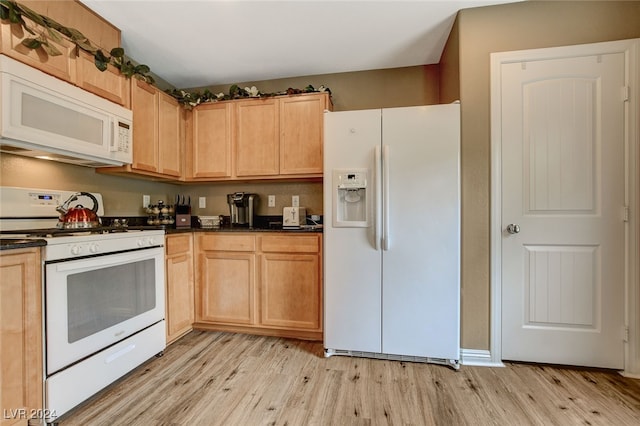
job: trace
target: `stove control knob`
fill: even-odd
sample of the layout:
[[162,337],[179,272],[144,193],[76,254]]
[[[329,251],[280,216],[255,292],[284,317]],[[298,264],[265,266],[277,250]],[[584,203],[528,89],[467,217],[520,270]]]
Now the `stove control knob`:
[[72,247],[71,245],[70,251],[72,255],[77,255],[81,254],[82,250],[82,247],[78,245],[73,245]]
[[139,247],[143,247],[145,244],[145,240],[143,239],[139,239],[137,240],[137,244]]
[[155,241],[153,237],[149,237],[148,242],[150,246],[154,245],[155,243]]
[[92,253],[97,253],[99,252],[99,248],[98,244],[94,244],[96,243],[90,245],[89,250]]

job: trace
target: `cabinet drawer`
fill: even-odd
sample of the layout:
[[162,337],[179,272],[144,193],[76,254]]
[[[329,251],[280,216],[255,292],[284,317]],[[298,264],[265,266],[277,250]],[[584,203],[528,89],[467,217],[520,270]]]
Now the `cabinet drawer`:
[[317,253],[319,250],[319,235],[306,235],[302,236],[298,235],[270,235],[268,236],[263,236],[261,246],[263,252],[284,252],[307,253]]
[[191,249],[191,234],[185,234],[183,235],[171,235],[166,237],[166,253],[168,256],[181,253],[188,253]]
[[226,234],[224,235],[206,235],[200,236],[200,241],[201,249],[207,251],[255,251],[256,246],[255,241],[255,237],[252,235]]

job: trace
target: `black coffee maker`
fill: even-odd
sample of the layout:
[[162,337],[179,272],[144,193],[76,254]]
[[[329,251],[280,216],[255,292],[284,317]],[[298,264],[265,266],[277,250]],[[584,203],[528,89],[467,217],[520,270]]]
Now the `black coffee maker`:
[[255,209],[257,206],[258,194],[240,192],[236,192],[231,194],[227,194],[227,200],[230,211],[230,222],[231,226],[247,226],[253,229]]

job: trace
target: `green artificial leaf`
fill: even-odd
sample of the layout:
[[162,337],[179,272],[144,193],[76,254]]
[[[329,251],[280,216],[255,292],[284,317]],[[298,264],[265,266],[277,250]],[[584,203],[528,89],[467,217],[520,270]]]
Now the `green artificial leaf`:
[[94,57],[94,62],[96,66],[99,70],[104,72],[108,68],[109,60],[103,53],[102,50],[99,49],[95,52]]
[[82,34],[81,32],[74,28],[67,28],[68,32],[69,32],[69,36],[74,42],[83,41],[88,41],[87,37]]
[[21,11],[22,15],[23,16],[29,19],[35,23],[42,26],[46,26],[46,25],[45,21],[41,15],[24,5],[20,4],[21,5],[17,5]]
[[146,65],[142,64],[138,64],[140,65],[135,66],[134,71],[137,74],[146,74],[150,72],[150,68]]
[[120,47],[116,47],[111,50],[110,53],[111,56],[117,58],[123,58],[124,56],[124,49]]
[[9,19],[9,7],[5,4],[6,2],[7,1],[3,0],[0,3],[0,18],[1,20],[5,20]]
[[66,28],[56,21],[46,16],[43,16],[42,18],[45,24],[44,25],[53,29],[54,29],[68,37],[69,37],[68,31],[64,31],[65,29]]
[[95,57],[94,58],[94,63],[97,69],[101,71],[102,72],[106,71],[108,67],[108,62],[107,62],[100,60],[97,56]]
[[56,42],[61,43],[63,42],[63,40],[59,33],[55,30],[51,28],[47,27],[46,26],[47,33],[49,38]]
[[49,56],[59,56],[63,53],[54,46],[45,41],[44,43],[43,41],[41,46]]
[[129,78],[134,74],[134,69],[133,64],[129,61],[126,62],[121,64],[120,68],[120,72],[124,75]]
[[40,40],[33,38],[26,38],[21,41],[21,44],[30,49],[36,49],[40,47],[41,47],[42,43]]
[[18,23],[22,24],[23,22],[18,11],[17,11],[12,3],[9,3],[9,20],[13,23]]
[[95,56],[98,50],[97,48],[88,43],[82,42],[77,42],[76,45],[82,50],[92,54]]

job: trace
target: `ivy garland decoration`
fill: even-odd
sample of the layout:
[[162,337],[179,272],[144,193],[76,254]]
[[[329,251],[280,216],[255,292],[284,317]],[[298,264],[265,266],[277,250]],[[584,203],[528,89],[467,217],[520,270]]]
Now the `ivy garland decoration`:
[[[135,77],[148,83],[152,84],[156,81],[150,74],[150,68],[143,64],[136,65],[126,59],[124,49],[120,47],[114,48],[107,54],[92,44],[90,40],[75,28],[68,28],[48,17],[40,14],[14,0],[0,0],[0,20],[19,25],[32,36],[22,39],[21,44],[32,50],[41,49],[50,56],[58,56],[63,54],[51,41],[60,43],[65,39],[74,44],[79,49],[93,55],[95,65],[102,73],[107,69],[109,64],[115,67],[127,78]],[[332,93],[327,87],[321,86],[317,89],[310,85],[302,89],[289,88],[285,91],[273,93],[262,93],[255,86],[242,88],[235,84],[230,87],[228,94],[221,93],[215,94],[208,89],[201,92],[189,92],[179,89],[165,90],[187,108],[191,108],[201,103],[235,99],[269,97],[281,95],[317,92]],[[25,18],[41,28],[36,28],[28,25]]]
[[[113,65],[124,75],[128,78],[134,77],[149,83],[154,83],[153,77],[149,74],[150,68],[145,64],[136,65],[126,59],[124,49],[117,47],[113,49],[107,54],[92,44],[90,40],[75,28],[69,28],[46,16],[41,15],[29,8],[12,0],[0,0],[0,20],[8,20],[12,23],[21,25],[21,27],[33,37],[25,37],[20,44],[30,49],[43,49],[49,56],[58,56],[63,53],[51,42],[61,43],[65,39],[76,45],[80,49],[94,56],[95,66],[101,71],[105,71],[109,64]],[[28,25],[24,18],[41,27],[41,29]]]
[[198,92],[189,92],[179,89],[171,90],[166,92],[188,108],[194,107],[202,103],[213,102],[237,99],[272,97],[282,95],[291,95],[295,94],[325,92],[331,94],[331,90],[323,85],[316,89],[310,84],[303,89],[299,89],[289,88],[285,91],[270,93],[264,93],[258,90],[255,86],[242,88],[235,84],[230,87],[228,95],[222,92],[215,94],[206,88],[202,93]]

